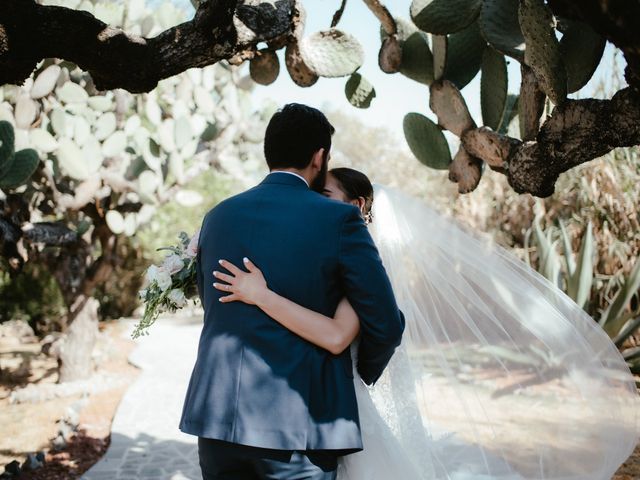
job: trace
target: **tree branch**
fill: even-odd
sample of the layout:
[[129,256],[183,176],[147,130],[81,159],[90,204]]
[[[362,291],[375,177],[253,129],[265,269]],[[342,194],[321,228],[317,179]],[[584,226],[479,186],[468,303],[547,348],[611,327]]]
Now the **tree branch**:
[[334,14],[332,18],[331,27],[332,28],[336,27],[339,22],[341,19],[344,12],[346,6],[347,0],[342,0],[342,2],[339,8]]
[[[242,5],[236,10],[237,0],[203,0],[193,19],[165,31],[151,39],[128,34],[120,29],[109,26],[88,13],[62,7],[38,5],[34,0],[4,0],[0,12],[0,84],[10,83],[21,84],[43,58],[60,58],[73,62],[90,73],[99,90],[123,88],[133,93],[147,92],[156,87],[158,81],[194,67],[203,67],[234,56],[243,51],[254,47],[255,43],[281,35],[290,30],[292,0],[276,0],[275,6],[268,3],[255,6]],[[240,42],[234,23],[234,13],[243,25],[253,33],[251,43]]]
[[629,87],[619,91],[609,100],[588,99],[574,100],[570,99],[555,108],[552,115],[543,125],[534,141],[524,143],[486,128],[468,130],[461,138],[464,148],[472,155],[493,166],[503,162],[510,185],[517,193],[529,193],[543,198],[553,194],[555,182],[560,174],[583,163],[602,156],[614,148],[640,145],[640,95]]

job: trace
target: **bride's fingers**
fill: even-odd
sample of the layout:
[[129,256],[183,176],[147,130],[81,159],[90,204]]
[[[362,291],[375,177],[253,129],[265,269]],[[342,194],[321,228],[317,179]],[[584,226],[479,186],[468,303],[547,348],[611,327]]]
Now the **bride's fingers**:
[[242,273],[245,273],[240,270],[240,269],[230,262],[227,261],[223,259],[221,259],[220,261],[219,259],[219,264],[230,272],[235,276],[237,276]]
[[213,272],[214,277],[230,284],[234,284],[236,277],[217,271]]
[[236,294],[232,294],[226,296],[220,297],[219,301],[222,303],[227,303],[235,301],[238,301],[239,299]]
[[213,285],[215,289],[225,292],[229,292],[233,291],[233,289],[232,285],[229,285],[215,282]]
[[250,261],[247,257],[243,257],[243,262],[245,266],[250,273],[253,273],[259,270],[251,260]]

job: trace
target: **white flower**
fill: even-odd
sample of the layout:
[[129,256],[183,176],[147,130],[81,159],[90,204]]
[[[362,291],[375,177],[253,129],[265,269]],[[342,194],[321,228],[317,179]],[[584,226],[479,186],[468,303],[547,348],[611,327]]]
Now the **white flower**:
[[139,298],[143,300],[146,298],[147,293],[147,289],[143,289],[139,291]]
[[156,265],[152,265],[147,269],[146,274],[146,281],[149,285],[150,284],[158,278],[159,269]]
[[182,308],[183,307],[187,304],[187,300],[185,296],[183,291],[179,289],[173,289],[169,292],[168,296],[169,300],[175,304],[178,308]]
[[156,281],[158,286],[163,292],[170,288],[172,284],[172,280],[171,275],[164,267],[157,268],[157,274]]
[[192,258],[196,257],[198,248],[198,244],[200,229],[198,229],[191,238],[191,239],[185,251],[186,257],[191,258]]
[[180,271],[184,268],[184,263],[180,256],[175,254],[172,254],[165,257],[163,264],[161,268],[165,269],[171,275],[172,275]]

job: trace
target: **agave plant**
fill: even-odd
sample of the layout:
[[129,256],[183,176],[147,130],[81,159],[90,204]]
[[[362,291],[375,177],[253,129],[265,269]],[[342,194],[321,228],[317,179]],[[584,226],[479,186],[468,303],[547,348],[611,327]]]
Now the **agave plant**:
[[[591,221],[587,224],[577,254],[572,250],[572,241],[563,222],[559,221],[559,227],[549,227],[544,232],[540,225],[540,221],[537,216],[532,229],[537,247],[537,270],[560,288],[591,315],[607,333],[621,350],[624,357],[635,371],[640,372],[640,349],[635,345],[634,336],[640,327],[640,303],[638,299],[640,292],[640,259],[637,259],[635,264],[627,276],[623,276],[616,287],[617,279],[610,279],[613,295],[608,300],[604,309],[598,308],[598,302],[594,301],[594,286],[598,283],[594,269],[595,261],[594,243]],[[563,247],[560,252],[557,245],[562,242]],[[527,261],[533,265],[533,260],[528,256]]]

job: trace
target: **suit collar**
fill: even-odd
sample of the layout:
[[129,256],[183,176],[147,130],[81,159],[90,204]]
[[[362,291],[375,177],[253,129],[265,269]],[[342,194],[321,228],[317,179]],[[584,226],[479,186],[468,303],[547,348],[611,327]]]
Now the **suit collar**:
[[271,172],[260,184],[278,184],[304,188],[307,189],[309,188],[303,179],[295,175],[290,174],[283,172],[275,171],[277,172]]

